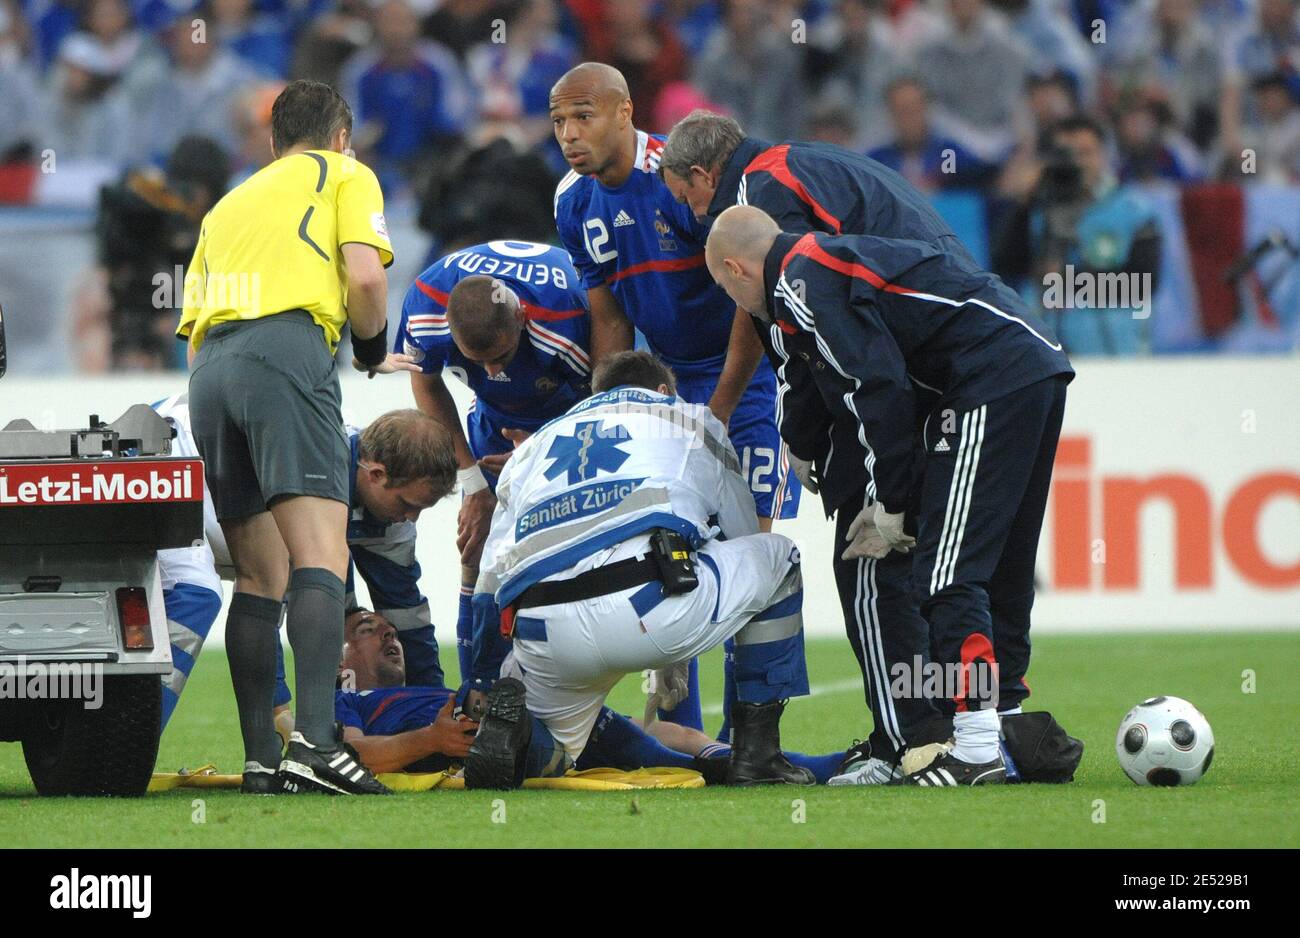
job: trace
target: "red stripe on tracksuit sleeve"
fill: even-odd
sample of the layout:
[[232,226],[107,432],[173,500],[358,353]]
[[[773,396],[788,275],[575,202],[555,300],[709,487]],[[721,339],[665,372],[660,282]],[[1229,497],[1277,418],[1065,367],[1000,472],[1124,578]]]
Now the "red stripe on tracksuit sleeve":
[[878,289],[897,294],[916,294],[917,291],[891,283],[864,265],[839,259],[823,249],[816,241],[814,233],[808,233],[795,244],[782,261],[782,272],[794,256],[804,256],[825,267],[843,275],[862,279]]
[[794,174],[788,164],[789,144],[783,144],[767,149],[761,153],[744,168],[743,175],[747,175],[752,172],[766,172],[791,191],[803,202],[808,205],[819,218],[830,227],[835,234],[841,234],[842,222],[815,199],[803,183]]

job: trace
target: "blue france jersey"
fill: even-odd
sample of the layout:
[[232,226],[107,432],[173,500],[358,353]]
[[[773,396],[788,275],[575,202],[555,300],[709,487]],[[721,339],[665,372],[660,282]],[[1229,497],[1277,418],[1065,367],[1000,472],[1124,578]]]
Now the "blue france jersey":
[[[589,323],[585,294],[568,255],[557,247],[529,242],[494,241],[453,252],[435,262],[416,279],[405,296],[395,351],[413,355],[425,373],[436,374],[447,368],[475,393],[477,407],[498,425],[533,430],[587,396],[590,378]],[[463,278],[481,274],[497,278],[517,294],[527,317],[527,327],[515,356],[500,375],[490,379],[483,367],[464,358],[452,339],[446,316],[449,293]]]
[[594,177],[570,172],[556,187],[555,213],[558,230],[586,289],[608,286],[631,322],[644,336],[651,350],[680,374],[717,373],[722,369],[736,306],[714,282],[705,265],[704,247],[707,231],[684,205],[677,203],[657,174],[664,138],[637,131],[638,149],[633,171],[627,181],[618,188],[607,188]]
[[449,689],[423,686],[390,687],[356,692],[336,691],[336,719],[344,725],[359,729],[366,735],[390,736],[428,726],[434,722],[439,712],[454,691]]

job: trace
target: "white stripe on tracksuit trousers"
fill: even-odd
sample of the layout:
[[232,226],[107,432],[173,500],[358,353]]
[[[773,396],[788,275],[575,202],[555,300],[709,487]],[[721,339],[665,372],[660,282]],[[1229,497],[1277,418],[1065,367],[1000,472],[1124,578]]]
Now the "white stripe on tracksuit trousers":
[[[870,677],[870,688],[875,697],[883,726],[878,727],[900,751],[905,744],[890,686],[877,603],[876,570],[877,560],[862,557],[857,563],[854,617],[866,670]],[[788,301],[788,306],[804,327],[814,334],[819,350],[842,377],[849,377],[839,365],[822,337],[813,330],[811,313],[783,279],[776,290]],[[876,456],[865,439],[865,429],[850,393],[843,396],[846,408],[859,422],[858,436],[866,455],[865,467],[867,480],[865,506],[872,503],[875,487],[872,472]]]
[[905,744],[896,712],[886,665],[876,600],[878,594],[875,575],[877,559],[860,557],[857,561],[857,581],[854,607],[855,619],[865,664],[871,677],[870,685],[884,724],[880,729],[886,734],[896,749],[901,750]]
[[987,405],[983,405],[963,415],[960,439],[942,527],[930,580],[929,593],[933,595],[952,583],[954,576],[972,500],[987,416]]

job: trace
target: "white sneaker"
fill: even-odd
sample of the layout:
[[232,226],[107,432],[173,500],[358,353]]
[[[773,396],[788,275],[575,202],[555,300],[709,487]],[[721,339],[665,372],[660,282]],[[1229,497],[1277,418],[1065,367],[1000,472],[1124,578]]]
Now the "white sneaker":
[[876,757],[871,757],[845,773],[833,776],[826,783],[831,786],[864,785],[883,785],[903,777],[903,773],[897,766]]

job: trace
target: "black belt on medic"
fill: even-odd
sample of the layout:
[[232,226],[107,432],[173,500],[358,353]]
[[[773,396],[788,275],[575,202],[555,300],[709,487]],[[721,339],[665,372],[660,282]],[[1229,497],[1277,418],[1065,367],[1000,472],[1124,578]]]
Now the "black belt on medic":
[[500,611],[500,632],[506,638],[513,638],[516,609],[569,603],[611,594],[655,581],[662,582],[665,596],[679,595],[693,591],[699,585],[692,550],[684,535],[670,529],[656,528],[650,532],[650,550],[646,556],[617,561],[567,579],[536,583],[518,595],[513,602]]

